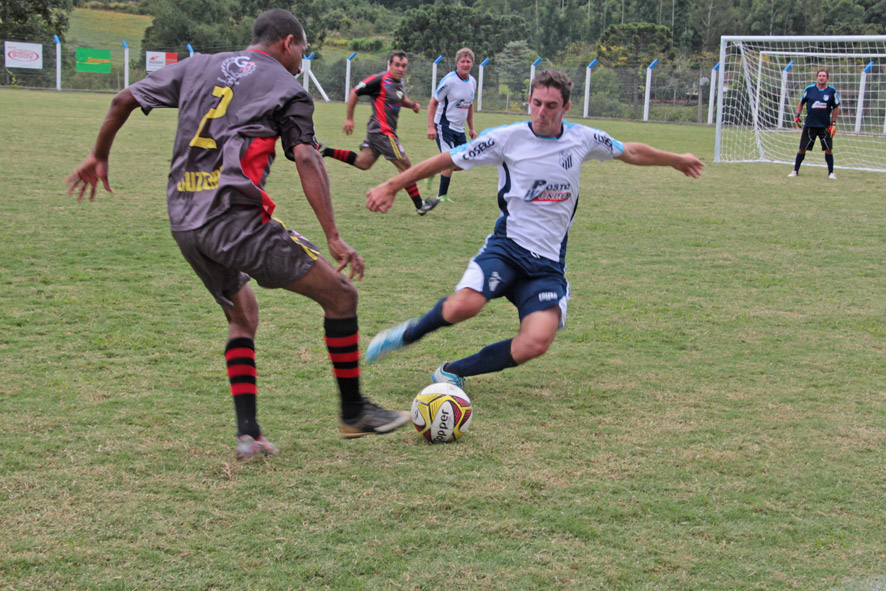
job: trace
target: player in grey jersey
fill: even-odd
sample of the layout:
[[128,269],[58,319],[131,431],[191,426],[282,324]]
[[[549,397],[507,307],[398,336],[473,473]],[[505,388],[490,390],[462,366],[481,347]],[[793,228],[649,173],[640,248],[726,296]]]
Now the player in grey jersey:
[[458,171],[488,164],[500,167],[498,201],[501,214],[480,252],[473,258],[452,295],[443,298],[420,319],[412,319],[377,334],[367,347],[366,358],[369,363],[417,341],[430,332],[476,317],[490,299],[505,297],[517,307],[520,325],[518,336],[489,345],[473,355],[440,365],[431,375],[434,382],[449,382],[463,388],[465,378],[518,366],[546,353],[565,321],[570,292],[565,276],[565,260],[568,234],[578,204],[581,163],[591,160],[605,161],[615,159],[638,166],[669,166],[696,179],[704,166],[696,156],[662,151],[641,143],[622,143],[602,131],[562,121],[570,106],[571,80],[562,72],[547,70],[534,77],[530,90],[531,120],[486,130],[472,141],[416,165],[368,192],[367,205],[370,210],[385,213],[391,206],[396,192],[411,183],[454,166]]
[[[358,341],[357,290],[349,280],[363,277],[364,261],[339,235],[332,208],[328,177],[314,139],[313,101],[293,76],[299,72],[307,41],[301,23],[288,11],[277,9],[262,13],[254,23],[252,43],[246,50],[212,55],[199,54],[154,73],[115,95],[91,154],[68,178],[69,192],[93,199],[99,180],[109,192],[108,161],[113,139],[133,110],[167,107],[179,110],[167,196],[172,233],[183,254],[223,310],[228,322],[228,339],[224,354],[239,427],[236,450],[240,459],[279,451],[265,438],[256,419],[256,370],[254,341],[259,321],[257,300],[248,282],[251,277],[265,288],[281,288],[310,297],[323,307],[326,343],[341,398],[341,434],[348,438],[391,431],[409,422],[409,413],[389,411],[372,403],[361,394]],[[324,258],[315,245],[271,216],[276,205],[262,189],[273,162],[278,137],[285,155],[297,165],[303,190],[326,236],[328,247],[337,267]],[[350,266],[347,280],[340,272]]]

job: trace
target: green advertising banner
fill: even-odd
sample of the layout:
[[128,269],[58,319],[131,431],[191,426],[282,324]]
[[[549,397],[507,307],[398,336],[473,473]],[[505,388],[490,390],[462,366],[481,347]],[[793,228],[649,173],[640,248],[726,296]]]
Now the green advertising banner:
[[106,73],[111,73],[111,51],[108,49],[98,49],[76,48],[76,72]]

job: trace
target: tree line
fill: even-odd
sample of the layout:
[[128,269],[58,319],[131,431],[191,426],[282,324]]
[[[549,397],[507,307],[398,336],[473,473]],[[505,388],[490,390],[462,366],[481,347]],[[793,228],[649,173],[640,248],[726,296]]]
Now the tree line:
[[58,34],[63,40],[69,12],[75,6],[102,7],[149,14],[154,18],[143,39],[143,49],[163,49],[191,43],[194,47],[243,46],[249,42],[251,22],[258,13],[271,8],[288,8],[303,21],[313,50],[320,50],[329,37],[352,40],[381,37],[387,44],[425,57],[450,56],[461,46],[471,46],[479,56],[493,56],[503,52],[509,43],[522,42],[544,58],[561,62],[578,61],[595,57],[605,60],[633,60],[646,52],[642,46],[652,44],[663,56],[694,56],[717,51],[721,34],[773,35],[886,34],[886,0],[439,0],[433,3],[417,0],[297,0],[285,3],[278,0],[189,0],[0,0],[0,34],[5,40]]

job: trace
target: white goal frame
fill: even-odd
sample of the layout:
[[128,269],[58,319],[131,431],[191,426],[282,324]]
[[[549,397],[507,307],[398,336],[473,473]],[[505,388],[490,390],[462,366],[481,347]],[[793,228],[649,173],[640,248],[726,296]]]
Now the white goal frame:
[[[714,162],[762,162],[793,164],[799,144],[800,134],[794,123],[796,108],[804,88],[815,83],[815,73],[820,68],[830,72],[830,84],[836,88],[841,100],[834,150],[837,168],[886,172],[886,35],[842,36],[729,36],[721,36]],[[809,152],[803,165],[824,166],[824,160]]]

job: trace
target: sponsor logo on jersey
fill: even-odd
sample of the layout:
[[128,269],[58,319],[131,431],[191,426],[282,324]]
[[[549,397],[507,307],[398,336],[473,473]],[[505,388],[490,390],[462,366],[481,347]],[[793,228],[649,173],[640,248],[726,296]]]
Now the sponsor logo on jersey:
[[541,180],[535,180],[531,188],[523,195],[523,200],[529,202],[560,202],[568,200],[572,196],[571,183],[550,183],[543,179]]
[[571,152],[560,152],[559,158],[560,166],[566,170],[570,169],[573,165],[573,157]]
[[472,101],[468,101],[463,99],[459,99],[455,104],[455,108],[460,109],[469,109],[472,105]]
[[474,158],[482,154],[489,149],[495,145],[494,139],[490,139],[480,142],[474,145],[467,153],[467,158]]
[[543,302],[550,301],[554,301],[558,299],[558,295],[554,292],[540,292],[538,296],[539,301]]
[[812,104],[810,108],[815,109],[826,109],[828,108],[827,97],[825,97],[825,102],[817,101],[816,101]]
[[219,168],[211,172],[193,171],[185,172],[181,181],[177,185],[178,192],[196,192],[217,189],[221,168]]
[[226,59],[221,65],[222,76],[217,78],[228,86],[233,86],[238,85],[241,79],[255,72],[257,67],[250,57],[246,56],[236,56]]
[[596,133],[594,133],[594,140],[598,143],[605,145],[610,152],[612,151],[613,147],[611,138],[607,136]]

